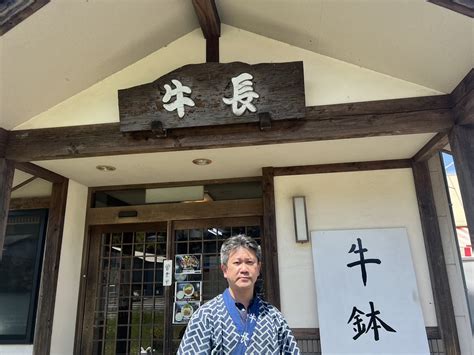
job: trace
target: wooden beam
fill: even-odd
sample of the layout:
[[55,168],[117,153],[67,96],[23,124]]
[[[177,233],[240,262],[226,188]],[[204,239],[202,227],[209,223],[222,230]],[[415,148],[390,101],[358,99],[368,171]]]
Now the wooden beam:
[[274,171],[272,167],[266,167],[262,169],[263,206],[263,266],[266,270],[265,289],[266,296],[269,302],[279,309],[280,309],[280,291],[279,278],[278,257],[277,242],[276,225],[275,206],[274,183]]
[[219,62],[219,37],[214,37],[206,39],[206,62]]
[[452,299],[449,287],[449,283],[438,220],[432,188],[431,179],[427,161],[413,163],[412,167],[421,223],[430,275],[433,294],[438,325],[446,350],[446,355],[460,355],[460,349]]
[[9,135],[9,131],[6,130],[0,127],[0,158],[3,158],[5,155],[6,150],[8,142]]
[[3,250],[7,225],[9,208],[10,202],[11,190],[13,181],[14,171],[14,163],[4,158],[0,158],[0,261],[2,260]]
[[465,15],[469,17],[474,18],[474,8],[466,6],[452,0],[429,0],[427,1],[456,12],[460,14]]
[[[89,209],[87,217],[87,225],[93,225],[119,224],[138,223],[144,223],[161,221],[212,218],[221,218],[235,216],[235,211],[239,209],[239,216],[249,216],[262,215],[262,203],[260,199],[247,199],[243,200],[215,201],[204,203],[199,202],[182,204],[183,203],[168,203],[149,205],[144,205],[117,207],[109,207]],[[119,217],[119,213],[124,211],[133,211],[138,214],[134,217]]]
[[232,125],[174,129],[168,131],[168,136],[163,138],[138,139],[124,136],[120,133],[119,123],[13,131],[9,133],[9,143],[5,154],[8,159],[23,162],[41,160],[62,159],[97,156],[159,152],[285,143],[342,139],[392,135],[445,132],[452,128],[454,120],[449,101],[449,94],[424,98],[416,98],[308,107],[305,119],[272,122],[272,128],[264,131],[260,130],[258,123],[238,124]]
[[463,205],[471,241],[471,245],[474,245],[474,126],[462,126],[456,125],[450,133],[449,138],[451,149],[453,156],[460,187]]
[[402,159],[398,160],[372,161],[327,164],[299,166],[281,167],[277,167],[273,168],[274,176],[295,175],[328,173],[357,171],[378,170],[392,169],[411,168],[411,160],[407,159]]
[[468,93],[474,89],[474,69],[471,69],[468,74],[464,77],[454,90],[451,92],[450,97],[451,102],[452,106],[454,106],[458,104]]
[[412,159],[417,162],[420,161],[425,161],[429,160],[432,156],[440,151],[444,148],[449,144],[448,134],[443,132],[437,134],[414,155]]
[[[295,337],[297,340],[308,339],[315,339],[319,340],[320,338],[320,329],[318,328],[292,328],[292,332]],[[429,339],[440,339],[439,328],[437,327],[425,327],[428,340]]]
[[60,175],[48,170],[41,167],[32,163],[24,162],[15,162],[15,168],[29,174],[40,178],[50,182],[62,182],[64,179],[64,177]]
[[18,198],[14,198],[10,200],[10,210],[16,210],[39,209],[48,209],[50,206],[50,196],[46,197],[40,197]]
[[37,11],[42,7],[47,4],[51,0],[36,0],[31,2],[27,1],[20,5],[29,4],[27,7],[19,6],[18,2],[12,2],[12,6],[18,8],[18,10],[12,9],[13,8],[8,9],[8,1],[6,10],[14,10],[12,11],[3,11],[9,16],[1,16],[0,19],[2,24],[0,26],[0,37]]
[[206,62],[219,62],[219,39],[221,32],[221,24],[215,1],[216,0],[193,0],[192,2],[204,36],[206,40]]
[[47,226],[44,251],[40,288],[38,298],[38,304],[34,339],[33,350],[34,355],[50,354],[50,350],[56,295],[63,231],[68,185],[68,180],[63,178],[63,181],[53,183]]
[[37,179],[37,177],[33,176],[18,184],[13,187],[12,186],[11,192],[15,191],[23,187],[28,184]]
[[474,69],[471,69],[469,73],[465,77],[458,85],[451,94],[451,101],[455,117],[456,124],[467,125],[469,124],[474,125]]
[[221,31],[221,23],[215,2],[215,0],[192,0],[196,15],[200,24],[203,34],[206,39],[214,37],[220,37]]

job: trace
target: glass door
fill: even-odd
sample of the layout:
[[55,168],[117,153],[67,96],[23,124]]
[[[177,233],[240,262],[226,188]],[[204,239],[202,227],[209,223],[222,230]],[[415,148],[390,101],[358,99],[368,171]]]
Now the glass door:
[[91,233],[90,251],[88,268],[83,339],[81,353],[88,354],[113,355],[161,354],[165,354],[165,326],[166,322],[165,291],[163,284],[163,262],[167,257],[167,224],[128,227],[118,226]]
[[[228,286],[220,268],[220,248],[225,240],[231,236],[242,234],[252,237],[261,245],[263,241],[261,234],[261,217],[243,217],[241,218],[231,218],[179,221],[173,222],[172,256],[176,264],[176,255],[184,256],[185,255],[196,256],[198,260],[202,260],[201,272],[196,274],[180,275],[175,273],[171,296],[170,309],[172,309],[172,336],[171,353],[175,354],[178,348],[186,327],[187,318],[183,311],[185,300],[179,286],[192,285],[195,290],[199,284],[200,302],[190,301],[193,313],[197,305],[203,304],[224,291]],[[263,281],[264,270],[256,283],[256,292],[264,298]]]
[[[187,220],[148,224],[113,225],[109,226],[93,227],[89,236],[87,271],[85,275],[85,293],[83,307],[82,332],[75,352],[81,354],[104,355],[175,354],[191,314],[201,305],[224,291],[227,285],[220,269],[220,248],[225,239],[238,234],[245,234],[254,238],[261,246],[265,242],[261,234],[261,216]],[[176,261],[186,256],[195,256],[200,262],[199,273],[184,275],[175,274]],[[173,277],[171,286],[163,286],[163,266],[166,259],[173,261]],[[264,288],[265,268],[256,284],[258,294],[264,298]],[[191,288],[193,293],[186,294]]]

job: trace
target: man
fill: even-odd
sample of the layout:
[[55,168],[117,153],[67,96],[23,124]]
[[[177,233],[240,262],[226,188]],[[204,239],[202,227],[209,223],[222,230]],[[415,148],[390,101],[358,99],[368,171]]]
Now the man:
[[229,286],[225,291],[199,308],[189,322],[177,353],[182,355],[195,354],[299,354],[299,350],[295,339],[285,319],[277,309],[255,295],[254,288],[261,269],[261,247],[251,238],[243,235],[239,235],[226,239],[221,248],[221,268]]

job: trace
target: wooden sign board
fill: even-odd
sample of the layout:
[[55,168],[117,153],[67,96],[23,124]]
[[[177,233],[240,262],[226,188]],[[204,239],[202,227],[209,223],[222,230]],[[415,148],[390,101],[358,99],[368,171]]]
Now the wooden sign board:
[[303,66],[303,62],[275,63],[251,65],[238,62],[225,64],[219,63],[208,63],[184,66],[150,83],[118,91],[121,132],[149,131],[159,127],[163,129],[255,122],[264,114],[272,120],[295,119],[305,117],[305,100]]

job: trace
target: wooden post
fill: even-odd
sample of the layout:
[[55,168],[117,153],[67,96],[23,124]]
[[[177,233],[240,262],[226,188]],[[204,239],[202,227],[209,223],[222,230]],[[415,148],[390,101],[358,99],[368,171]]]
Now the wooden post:
[[414,162],[412,166],[422,228],[429,269],[438,325],[446,350],[446,355],[460,355],[460,348],[456,325],[453,305],[442,244],[442,241],[432,188],[428,165],[426,161]]
[[0,158],[0,262],[2,259],[4,242],[5,238],[8,216],[10,201],[11,190],[13,181],[14,171],[14,163],[4,158]]
[[465,214],[470,236],[471,244],[474,247],[474,126],[463,125],[465,126],[456,125],[452,130],[449,136],[450,145],[452,151],[463,202]]
[[2,259],[4,242],[5,238],[8,215],[11,191],[14,173],[14,163],[4,158],[7,147],[8,139],[8,131],[0,128],[0,262]]
[[206,62],[219,62],[219,39],[221,31],[221,24],[216,5],[214,0],[193,0],[192,2],[204,36],[206,40]]
[[55,301],[62,241],[65,212],[68,186],[68,179],[64,178],[62,182],[54,182],[53,185],[46,233],[42,271],[41,281],[38,299],[38,304],[35,331],[33,353],[35,355],[41,355],[50,353]]
[[269,302],[279,309],[280,309],[280,296],[279,277],[278,258],[275,211],[274,180],[274,169],[271,167],[262,168],[263,208],[263,260],[266,273],[265,286],[266,296]]

